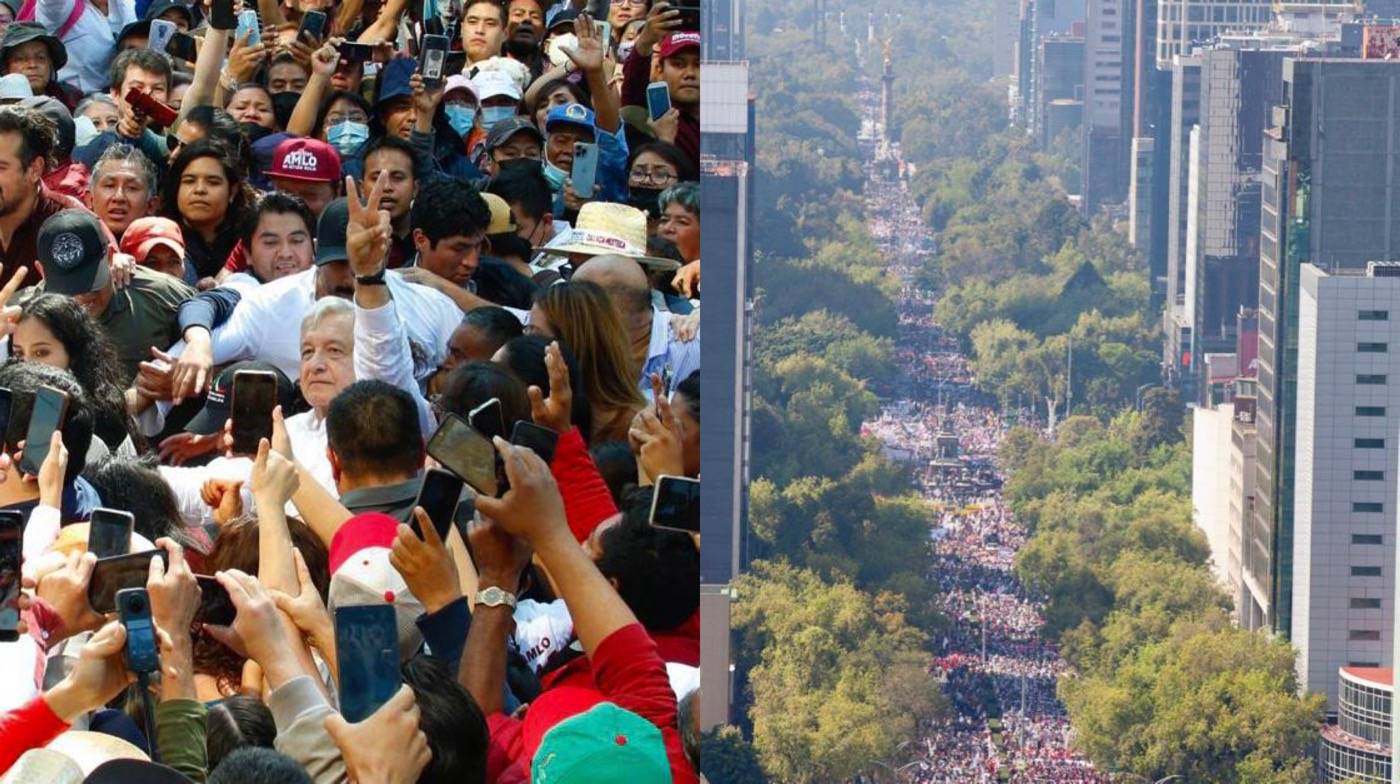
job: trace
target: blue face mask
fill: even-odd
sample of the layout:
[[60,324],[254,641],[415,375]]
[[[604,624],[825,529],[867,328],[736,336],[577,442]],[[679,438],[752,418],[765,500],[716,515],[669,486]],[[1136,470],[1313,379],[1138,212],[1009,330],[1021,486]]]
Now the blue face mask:
[[564,184],[568,176],[567,172],[553,165],[547,160],[542,160],[542,167],[545,177],[549,184],[552,191],[559,192],[563,190]]
[[448,122],[456,133],[464,138],[472,131],[475,121],[475,112],[472,107],[456,104],[448,104],[444,109]]
[[514,116],[515,112],[515,108],[511,106],[484,106],[481,110],[483,127],[489,130],[496,123]]
[[369,136],[369,129],[367,124],[351,121],[346,121],[330,126],[327,130],[327,140],[337,151],[343,157],[353,157],[368,140]]

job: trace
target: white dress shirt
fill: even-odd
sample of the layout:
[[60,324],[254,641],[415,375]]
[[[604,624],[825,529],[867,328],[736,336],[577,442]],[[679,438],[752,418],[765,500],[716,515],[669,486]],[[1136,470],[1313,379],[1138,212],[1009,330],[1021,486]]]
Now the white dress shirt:
[[355,304],[354,348],[353,357],[356,379],[376,379],[393,385],[409,393],[416,403],[422,435],[426,440],[435,428],[435,417],[415,378],[411,346],[404,323],[399,317],[396,301],[392,297],[386,305],[370,310]]

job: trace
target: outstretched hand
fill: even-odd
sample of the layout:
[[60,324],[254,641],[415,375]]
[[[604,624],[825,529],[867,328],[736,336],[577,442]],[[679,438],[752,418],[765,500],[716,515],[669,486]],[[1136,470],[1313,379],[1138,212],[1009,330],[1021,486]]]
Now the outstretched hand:
[[382,171],[371,187],[366,199],[362,199],[359,186],[353,177],[346,176],[346,189],[349,212],[349,222],[347,228],[347,251],[351,268],[355,275],[372,275],[379,272],[386,260],[392,236],[391,216],[388,211],[378,208],[382,200],[387,175]]

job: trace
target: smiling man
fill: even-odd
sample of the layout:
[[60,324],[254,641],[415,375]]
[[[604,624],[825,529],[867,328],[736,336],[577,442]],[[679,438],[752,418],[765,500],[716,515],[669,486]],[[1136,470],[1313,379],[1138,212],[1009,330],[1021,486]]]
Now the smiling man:
[[310,269],[313,263],[314,251],[313,239],[315,218],[306,203],[295,195],[274,191],[266,194],[260,201],[241,238],[248,255],[249,265],[247,270],[230,275],[224,285],[246,292],[266,283]]

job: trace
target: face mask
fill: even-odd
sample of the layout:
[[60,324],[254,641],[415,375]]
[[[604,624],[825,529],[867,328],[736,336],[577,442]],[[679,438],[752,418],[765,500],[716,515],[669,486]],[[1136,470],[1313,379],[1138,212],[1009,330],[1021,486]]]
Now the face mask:
[[538,46],[532,35],[518,34],[507,40],[504,47],[507,54],[517,60],[527,60],[533,57],[538,50]]
[[451,104],[444,107],[445,114],[450,125],[458,135],[465,138],[472,130],[474,126],[476,113],[472,107],[459,104]]
[[279,128],[285,128],[291,116],[300,97],[298,92],[283,92],[272,95],[272,103],[277,124]]
[[272,131],[256,123],[246,121],[239,123],[241,132],[248,140],[250,144],[256,142],[271,133]]
[[369,137],[369,129],[366,124],[352,121],[345,121],[327,128],[327,141],[344,157],[353,157]]
[[515,108],[511,106],[486,106],[481,109],[483,127],[490,130],[496,123],[514,116],[515,112]]
[[660,214],[659,199],[662,189],[643,187],[629,187],[628,205],[647,213],[650,218],[658,218]]
[[557,192],[562,191],[565,182],[568,177],[568,173],[552,164],[546,160],[542,160],[542,169],[545,177],[549,184],[552,191]]

